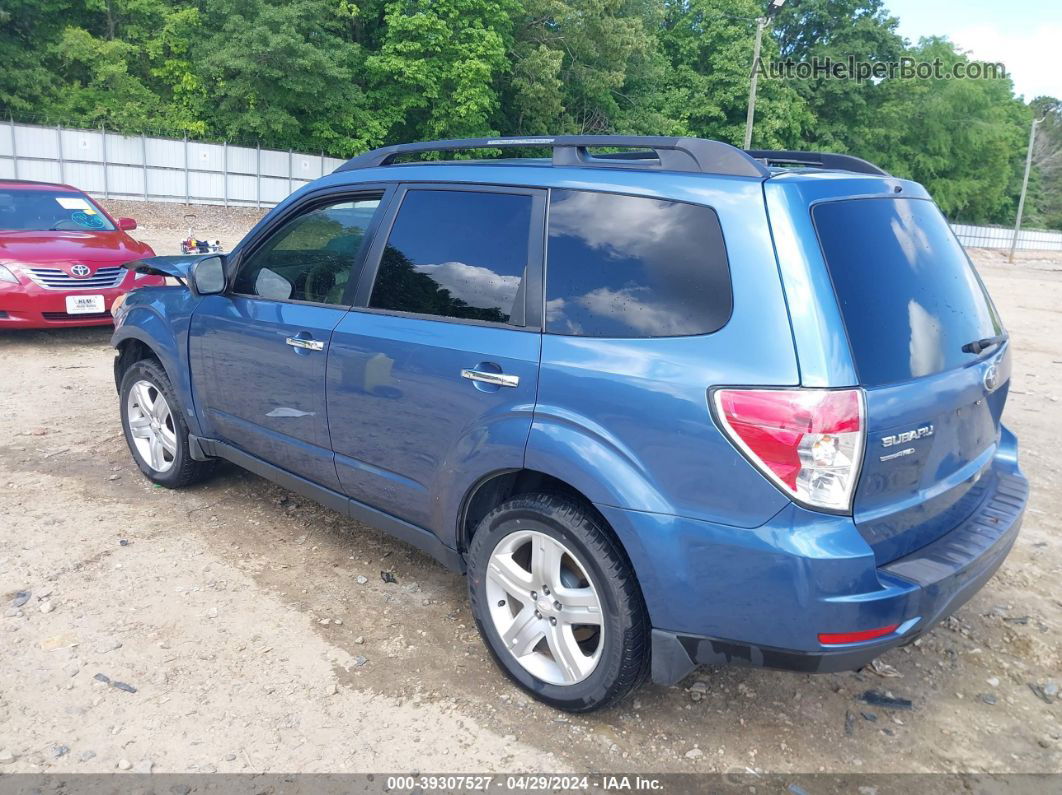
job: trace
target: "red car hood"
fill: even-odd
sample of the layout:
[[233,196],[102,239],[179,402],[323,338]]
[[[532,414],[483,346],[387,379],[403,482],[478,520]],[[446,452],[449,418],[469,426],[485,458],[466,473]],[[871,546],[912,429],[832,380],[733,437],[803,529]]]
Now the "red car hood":
[[29,265],[57,262],[118,263],[155,255],[150,247],[135,240],[122,231],[38,231],[0,230],[0,261],[12,261]]

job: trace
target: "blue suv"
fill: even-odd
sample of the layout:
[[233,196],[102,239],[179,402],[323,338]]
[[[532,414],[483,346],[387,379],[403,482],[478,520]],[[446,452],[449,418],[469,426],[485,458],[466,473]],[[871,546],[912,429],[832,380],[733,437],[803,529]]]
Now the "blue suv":
[[[1008,339],[984,286],[926,190],[855,157],[805,152],[743,151],[719,142],[683,138],[569,136],[462,140],[394,146],[363,154],[284,200],[227,256],[156,257],[126,267],[179,280],[182,286],[137,289],[116,312],[115,369],[125,438],[141,471],[159,485],[178,488],[203,478],[222,458],[391,534],[467,576],[471,605],[481,635],[503,672],[540,700],[566,710],[587,711],[613,703],[645,679],[674,684],[699,664],[743,663],[812,672],[854,669],[925,632],[971,597],[998,569],[1015,540],[1028,494],[1013,435],[1000,423],[1012,370]],[[553,157],[424,161],[424,152],[535,147]]]

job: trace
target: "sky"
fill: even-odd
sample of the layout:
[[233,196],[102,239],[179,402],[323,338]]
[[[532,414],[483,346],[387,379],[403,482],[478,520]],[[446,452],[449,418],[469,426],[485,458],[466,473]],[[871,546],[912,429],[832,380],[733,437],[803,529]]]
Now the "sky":
[[974,59],[994,62],[1003,61],[1015,85],[1015,91],[1028,101],[1042,94],[1062,98],[1062,71],[1058,65],[1057,56],[1062,40],[1062,4],[1054,0],[885,0],[886,7],[900,20],[899,33],[912,41],[926,35],[945,35],[959,47],[970,52]]

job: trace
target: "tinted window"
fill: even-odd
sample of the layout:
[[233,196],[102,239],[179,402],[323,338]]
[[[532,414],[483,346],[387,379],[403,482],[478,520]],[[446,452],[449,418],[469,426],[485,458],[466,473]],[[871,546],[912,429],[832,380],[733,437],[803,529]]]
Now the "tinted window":
[[728,266],[720,225],[713,209],[684,203],[585,191],[553,190],[550,199],[547,280],[547,331],[562,334],[605,337],[652,337],[703,334],[720,329],[731,315],[732,299]]
[[458,191],[414,190],[407,192],[390,233],[370,299],[370,307],[482,321],[523,323],[523,292],[521,288],[527,261],[533,199],[527,195]]
[[115,227],[90,198],[80,192],[29,189],[0,192],[0,229],[25,230],[113,231]]
[[976,358],[961,350],[964,344],[1002,332],[992,305],[965,254],[934,204],[926,200],[892,198],[837,201],[816,205],[812,214],[835,288],[861,381],[871,386],[904,381],[957,367]]
[[291,220],[275,233],[242,264],[234,285],[234,292],[276,300],[293,300],[342,305],[344,293],[363,243],[366,231],[379,205],[379,197],[359,200],[339,202],[311,210]]

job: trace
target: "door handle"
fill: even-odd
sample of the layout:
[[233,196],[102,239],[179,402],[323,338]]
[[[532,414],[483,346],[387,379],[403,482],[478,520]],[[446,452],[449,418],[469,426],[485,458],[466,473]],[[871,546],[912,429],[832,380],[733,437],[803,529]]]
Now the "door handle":
[[324,348],[324,342],[310,339],[306,339],[295,337],[287,337],[286,344],[293,347],[313,351],[322,351]]
[[519,384],[519,376],[506,374],[489,372],[467,369],[461,369],[461,376],[466,379],[502,387],[516,388]]

